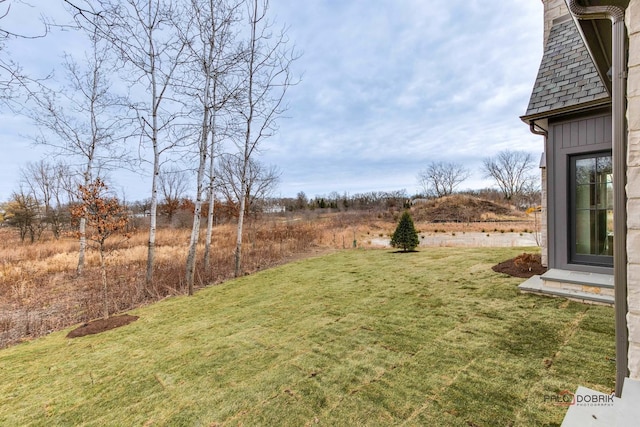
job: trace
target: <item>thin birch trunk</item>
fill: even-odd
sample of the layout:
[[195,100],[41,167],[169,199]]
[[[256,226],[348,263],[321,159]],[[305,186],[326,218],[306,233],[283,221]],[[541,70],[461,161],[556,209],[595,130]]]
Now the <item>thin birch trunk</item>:
[[159,154],[157,151],[157,146],[154,150],[154,168],[152,180],[152,186],[150,206],[150,223],[149,230],[148,249],[146,273],[145,282],[147,286],[147,291],[150,291],[149,287],[153,281],[153,275],[155,252],[155,246],[157,222],[157,178],[159,174]]
[[[215,136],[212,134],[209,156],[209,176],[208,199],[209,202],[207,220],[207,227],[205,240],[204,267],[205,271],[209,272],[211,268],[211,249],[214,214],[215,193],[214,192],[215,173],[214,166],[215,140]],[[213,118],[212,132],[215,132],[215,114]]]
[[101,273],[102,284],[103,302],[103,314],[105,319],[109,318],[108,295],[106,269],[104,251],[104,245],[102,242],[100,245],[100,251]]
[[[76,273],[79,277],[82,273],[84,268],[87,244],[86,231],[87,215],[81,217],[79,223],[79,252],[78,263]],[[86,168],[84,174],[84,184],[86,188],[92,182],[92,167],[93,161],[92,157],[90,157]]]
[[242,191],[240,201],[238,221],[237,230],[235,256],[235,263],[234,274],[236,278],[240,276],[242,261],[242,240],[244,217],[244,212],[246,204],[246,199],[244,196],[244,188],[246,188],[246,184],[244,178],[243,178],[241,186]]
[[209,128],[209,112],[208,99],[210,79],[208,76],[205,86],[203,106],[205,105],[203,113],[202,133],[201,138],[199,156],[199,162],[197,176],[197,186],[193,222],[186,266],[186,280],[188,288],[188,294],[193,296],[193,290],[196,259],[196,253],[200,227],[200,220],[202,205],[202,189],[204,178],[204,172],[206,164],[206,160],[208,144]]
[[[147,262],[145,282],[148,291],[151,284],[152,286],[155,255],[155,247],[157,220],[157,205],[158,201],[157,192],[157,181],[160,170],[160,149],[158,143],[158,114],[159,100],[157,92],[157,82],[155,62],[155,52],[152,34],[149,34],[148,38],[149,46],[148,52],[150,61],[150,67],[149,74],[151,81],[151,104],[152,110],[151,137],[154,157],[150,207],[150,219]],[[151,21],[151,3],[149,3],[149,18]],[[149,22],[148,28],[152,28],[151,22]]]
[[[289,75],[289,64],[294,58],[288,58],[294,53],[281,50],[286,42],[284,31],[278,36],[274,38],[275,42],[270,47],[268,41],[272,39],[272,35],[269,31],[270,23],[265,19],[269,4],[268,0],[251,0],[251,7],[249,11],[250,29],[250,37],[247,51],[246,86],[246,107],[243,113],[243,123],[246,125],[242,150],[240,181],[238,228],[235,255],[235,275],[239,277],[242,267],[242,237],[245,213],[248,202],[248,172],[252,157],[255,153],[256,148],[262,139],[268,137],[273,128],[275,118],[283,111],[281,104],[287,88],[291,83]],[[280,94],[274,97],[270,96],[271,90],[281,90]]]
[[202,179],[201,177],[204,173],[204,158],[198,172],[198,179],[200,182],[198,186],[196,199],[195,203],[193,223],[186,266],[186,277],[185,277],[188,287],[188,295],[193,295],[197,245],[199,236],[201,210],[202,206]]
[[79,223],[79,251],[78,262],[76,272],[78,276],[82,275],[84,267],[85,261],[86,245],[87,247],[86,238],[86,217],[81,217]]
[[251,153],[251,128],[255,106],[253,100],[253,94],[254,72],[255,74],[254,64],[256,53],[256,38],[257,16],[257,1],[253,1],[253,13],[251,16],[251,33],[248,70],[247,97],[248,114],[246,118],[246,125],[243,155],[242,161],[241,186],[239,196],[239,214],[238,218],[235,257],[235,266],[234,271],[235,277],[239,277],[242,263],[242,239],[245,207],[246,203],[245,197],[246,189],[246,172]]

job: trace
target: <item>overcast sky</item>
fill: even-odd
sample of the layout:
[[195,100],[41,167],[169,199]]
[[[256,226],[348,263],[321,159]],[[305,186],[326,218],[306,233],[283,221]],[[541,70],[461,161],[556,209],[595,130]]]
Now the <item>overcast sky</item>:
[[[406,189],[410,195],[419,192],[417,174],[431,161],[461,162],[472,171],[472,176],[461,188],[482,188],[493,184],[483,179],[480,169],[483,159],[505,149],[517,149],[531,152],[537,159],[543,148],[542,138],[531,134],[519,117],[525,112],[542,54],[542,1],[533,0],[271,0],[271,13],[278,23],[287,25],[290,39],[303,54],[293,65],[294,72],[302,76],[302,82],[288,92],[289,111],[279,122],[279,133],[265,143],[262,161],[279,167],[283,171],[277,195],[294,196],[302,190],[310,197],[334,192],[349,193]],[[6,201],[18,186],[19,168],[46,155],[46,151],[30,143],[31,122],[4,111],[0,115],[0,201]],[[57,66],[64,51],[81,49],[80,41],[66,33],[7,45],[12,57],[29,69],[49,70]],[[119,191],[131,200],[149,197],[150,181],[142,169],[140,175],[112,174]],[[42,8],[12,9],[11,24],[32,29]],[[59,14],[51,5],[62,4],[61,0],[47,0],[47,13]]]

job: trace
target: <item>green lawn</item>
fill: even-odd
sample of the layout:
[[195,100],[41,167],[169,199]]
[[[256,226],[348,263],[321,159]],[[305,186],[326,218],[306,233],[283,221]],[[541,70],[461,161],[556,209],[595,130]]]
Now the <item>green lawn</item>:
[[72,340],[65,338],[66,331],[0,351],[0,426],[43,425],[133,426],[302,425],[519,426],[559,425],[566,409],[545,401],[545,397],[582,385],[609,393],[614,384],[614,309],[518,293],[516,286],[523,280],[494,273],[490,267],[523,251],[515,249],[485,249],[435,248],[404,254],[383,250],[352,250],[298,262],[203,290],[194,296],[173,298],[132,312],[141,319],[117,330]]

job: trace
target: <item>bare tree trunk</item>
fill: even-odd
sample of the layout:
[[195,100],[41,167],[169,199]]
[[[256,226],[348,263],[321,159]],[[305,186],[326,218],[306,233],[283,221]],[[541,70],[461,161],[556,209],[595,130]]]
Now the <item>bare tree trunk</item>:
[[145,292],[150,292],[153,283],[158,202],[158,176],[160,172],[161,156],[176,146],[181,138],[173,139],[170,132],[177,118],[183,113],[179,104],[183,100],[176,96],[174,84],[181,69],[185,45],[178,35],[179,28],[184,22],[181,14],[182,2],[172,2],[160,0],[100,0],[100,4],[103,11],[96,16],[101,37],[105,38],[118,53],[122,62],[127,68],[130,93],[141,94],[147,101],[133,102],[129,105],[135,110],[140,126],[141,144],[147,143],[151,146],[153,158],[150,162],[153,173],[151,187],[150,218],[145,283]]
[[253,101],[253,86],[256,75],[254,64],[256,58],[257,42],[257,38],[256,31],[259,20],[258,15],[258,2],[256,0],[252,2],[253,13],[250,12],[251,37],[249,41],[249,56],[247,80],[247,103],[248,111],[246,117],[246,126],[244,138],[244,142],[242,162],[242,172],[240,176],[241,185],[239,195],[239,209],[237,229],[237,237],[235,255],[235,264],[234,273],[235,277],[239,277],[241,268],[242,256],[242,237],[243,231],[244,213],[246,202],[246,171],[251,154],[252,136],[251,129],[254,113],[256,107]]
[[[201,93],[202,99],[202,118],[200,138],[198,149],[198,156],[199,160],[196,181],[196,196],[192,229],[186,267],[186,280],[188,287],[188,294],[193,296],[193,290],[196,262],[197,245],[199,237],[203,190],[206,162],[209,149],[209,137],[215,132],[215,128],[217,76],[218,70],[216,66],[225,44],[220,43],[220,32],[225,31],[224,21],[219,26],[215,14],[223,15],[228,12],[224,10],[217,10],[214,1],[210,0],[205,9],[204,5],[199,5],[194,2],[192,6],[199,9],[206,17],[203,21],[198,20],[202,45],[202,51],[200,55],[197,51],[192,52],[198,58],[202,68],[198,70],[204,76],[204,86]],[[212,135],[211,150],[213,152],[213,135]]]
[[[86,248],[87,246],[86,231],[87,215],[81,217],[79,223],[79,249],[78,262],[76,272],[78,276],[82,275],[84,269]],[[84,184],[86,188],[92,180],[92,156],[89,156],[87,166],[84,173]]]
[[[234,274],[236,278],[240,276],[242,260],[242,238],[244,218],[244,212],[246,204],[246,197],[242,196],[240,200],[239,212],[237,230],[237,237],[235,253],[235,263]],[[242,189],[246,186],[244,179],[242,183]]]
[[235,35],[231,28],[232,24],[238,20],[238,10],[241,6],[240,2],[231,3],[226,0],[192,0],[190,10],[192,16],[190,20],[194,25],[195,32],[185,40],[191,52],[192,63],[198,67],[194,71],[197,76],[193,89],[198,92],[198,107],[202,115],[198,148],[199,159],[197,168],[196,195],[193,224],[186,266],[186,279],[189,295],[193,293],[197,246],[199,236],[207,154],[210,154],[210,174],[208,196],[210,202],[205,257],[206,269],[210,264],[210,251],[213,211],[213,162],[215,150],[216,116],[226,103],[234,97],[236,90],[220,83],[234,69],[241,58],[232,43]]
[[[246,204],[246,190],[247,184],[246,179],[247,169],[251,153],[250,147],[251,141],[251,127],[253,119],[254,107],[252,99],[253,72],[251,72],[249,78],[248,92],[249,114],[246,122],[245,141],[240,178],[241,185],[239,195],[239,208],[237,230],[237,237],[235,255],[235,264],[234,273],[235,277],[239,277],[241,268],[242,258],[242,239],[244,220],[244,216]],[[252,34],[253,42],[255,45],[255,20],[252,27]],[[253,70],[254,54],[251,54],[250,65],[250,70]],[[256,49],[254,44],[252,50]]]
[[186,267],[186,277],[185,277],[188,287],[188,295],[193,295],[194,287],[194,282],[196,259],[196,254],[200,225],[200,219],[202,203],[201,190],[199,189],[195,204],[193,222]]
[[[152,117],[151,128],[151,139],[154,157],[153,162],[153,172],[151,194],[150,219],[148,246],[147,264],[145,282],[148,292],[153,280],[153,274],[155,255],[156,225],[157,217],[157,205],[158,201],[157,190],[157,182],[160,171],[160,149],[158,143],[158,110],[160,101],[157,91],[156,60],[154,40],[150,33],[148,40],[148,53],[150,64],[148,74],[150,78],[151,92],[151,113]],[[148,28],[152,28],[151,4],[149,2],[149,21]]]
[[150,207],[150,223],[149,230],[148,249],[146,273],[145,282],[147,286],[147,292],[149,291],[149,287],[153,281],[153,273],[155,253],[156,228],[157,214],[157,179],[159,172],[159,153],[154,149],[154,170],[152,180],[152,185]]
[[204,173],[205,169],[208,144],[209,128],[209,113],[208,100],[210,78],[208,78],[205,86],[204,97],[204,105],[201,141],[199,148],[199,162],[197,174],[196,197],[191,235],[186,267],[186,280],[188,288],[188,295],[193,295],[193,288],[195,271],[196,253],[200,227],[200,220],[202,205],[202,188],[204,180]]
[[79,277],[82,273],[84,268],[85,261],[86,243],[86,217],[81,217],[79,223],[79,251],[78,262],[77,266],[76,273]]
[[100,242],[100,251],[101,273],[102,286],[103,300],[103,314],[105,319],[109,318],[108,295],[106,269],[104,251],[104,244]]
[[214,184],[215,179],[214,162],[214,152],[215,144],[212,136],[212,140],[210,152],[210,161],[209,170],[210,174],[209,178],[208,197],[209,202],[207,220],[207,227],[205,240],[204,267],[205,271],[209,272],[211,268],[211,249],[214,214],[214,205],[215,201]]
[[269,6],[269,1],[249,0],[248,6],[250,33],[246,53],[246,100],[241,113],[244,127],[243,144],[240,148],[242,165],[240,174],[241,190],[238,196],[239,211],[235,257],[235,275],[240,276],[242,257],[242,236],[245,211],[249,202],[247,198],[248,174],[251,160],[260,142],[271,135],[275,130],[275,119],[287,108],[281,104],[287,89],[292,84],[290,76],[290,64],[295,58],[294,52],[284,49],[287,42],[284,29],[275,37],[270,31],[271,24],[266,17]]

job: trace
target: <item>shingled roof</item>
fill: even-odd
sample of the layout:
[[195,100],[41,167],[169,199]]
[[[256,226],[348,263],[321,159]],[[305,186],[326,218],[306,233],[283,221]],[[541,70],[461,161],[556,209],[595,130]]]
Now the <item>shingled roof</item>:
[[608,102],[609,96],[574,22],[570,17],[555,21],[548,37],[540,67],[526,113],[521,119],[525,120],[550,116],[554,113],[562,111],[570,111],[575,107],[582,107],[586,104],[600,104]]

